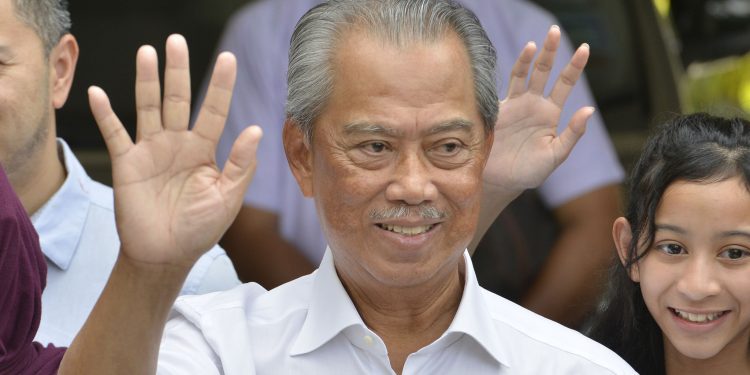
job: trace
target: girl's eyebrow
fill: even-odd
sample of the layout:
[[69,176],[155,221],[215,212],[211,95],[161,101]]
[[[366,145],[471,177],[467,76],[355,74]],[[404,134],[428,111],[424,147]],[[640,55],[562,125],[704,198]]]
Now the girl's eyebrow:
[[[731,230],[722,232],[715,236],[716,238],[741,237],[745,237],[750,239],[750,232],[743,230]],[[680,234],[686,234],[687,232],[686,230],[678,226],[666,224],[656,224],[655,227],[656,230],[663,230],[672,232]]]
[[741,230],[733,230],[731,231],[727,231],[720,233],[718,237],[724,238],[731,237],[738,237],[736,236],[745,237],[749,239],[750,239],[750,232],[745,231]]
[[655,224],[655,228],[657,231],[660,230],[664,230],[674,232],[680,234],[686,234],[687,232],[686,230],[678,226],[666,224],[657,224],[659,223]]

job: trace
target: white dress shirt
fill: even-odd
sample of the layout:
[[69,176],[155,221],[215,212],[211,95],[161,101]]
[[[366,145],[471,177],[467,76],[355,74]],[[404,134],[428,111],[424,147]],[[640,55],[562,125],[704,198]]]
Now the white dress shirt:
[[[58,148],[64,160],[67,176],[62,186],[32,217],[32,222],[39,235],[41,247],[47,261],[47,284],[42,296],[42,318],[35,340],[44,344],[52,343],[58,346],[68,346],[82,326],[106,284],[119,252],[120,245],[115,224],[112,189],[91,179],[63,139],[58,139]],[[229,289],[240,284],[232,264],[222,248],[216,246],[200,258],[191,271],[180,294],[197,294]]]
[[[364,323],[338,278],[329,248],[325,253],[321,266],[317,271],[269,291],[256,284],[245,284],[229,291],[200,296],[186,296],[178,299],[165,330],[159,357],[158,374],[393,374],[384,342]],[[636,373],[622,359],[601,345],[576,332],[524,309],[480,287],[477,282],[468,252],[464,252],[465,284],[461,301],[455,317],[448,329],[440,338],[408,357],[402,374],[632,374]]]

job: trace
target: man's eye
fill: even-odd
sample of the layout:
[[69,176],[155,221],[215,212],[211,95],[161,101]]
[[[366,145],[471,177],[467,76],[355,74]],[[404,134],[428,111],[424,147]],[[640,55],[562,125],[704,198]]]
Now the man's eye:
[[387,150],[387,145],[383,142],[373,142],[363,145],[363,146],[366,151],[373,153],[381,153]]
[[441,146],[444,152],[448,153],[452,153],[456,151],[458,149],[459,145],[456,143],[447,143]]
[[433,148],[433,149],[438,155],[445,156],[455,155],[457,153],[461,150],[462,146],[459,142],[445,142]]
[[684,248],[681,245],[673,243],[670,243],[666,244],[661,244],[656,247],[658,250],[668,255],[678,255],[686,253]]
[[750,256],[750,251],[744,249],[738,248],[731,248],[724,251],[719,254],[719,257],[728,259],[733,260],[738,260]]

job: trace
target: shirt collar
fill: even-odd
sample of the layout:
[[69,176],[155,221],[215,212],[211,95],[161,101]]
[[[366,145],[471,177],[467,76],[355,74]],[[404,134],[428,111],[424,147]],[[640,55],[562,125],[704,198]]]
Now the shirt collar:
[[[316,273],[307,316],[298,337],[291,350],[291,355],[305,354],[315,350],[349,327],[359,325],[367,329],[337,275],[330,248],[328,248]],[[435,342],[439,347],[447,346],[464,334],[469,336],[482,346],[496,361],[507,366],[510,362],[507,354],[502,351],[503,346],[496,334],[495,325],[482,295],[484,291],[479,285],[467,250],[463,255],[465,263],[465,283],[461,302],[453,321],[444,334]]]
[[58,137],[57,142],[67,174],[64,183],[53,196],[38,210],[31,217],[33,225],[39,234],[42,251],[49,260],[62,270],[68,269],[77,249],[88,212],[90,201],[89,195],[91,180],[67,144]]
[[472,338],[479,344],[497,361],[506,366],[510,365],[509,356],[503,350],[504,346],[497,334],[496,325],[482,294],[487,293],[479,284],[469,254],[466,250],[463,255],[465,266],[465,283],[462,298],[455,316],[451,324],[440,339],[458,334],[465,334]]
[[365,326],[355,307],[337,275],[330,248],[327,248],[320,265],[315,274],[308,313],[299,335],[291,349],[291,355],[298,355],[308,353],[317,349],[347,328],[356,325]]

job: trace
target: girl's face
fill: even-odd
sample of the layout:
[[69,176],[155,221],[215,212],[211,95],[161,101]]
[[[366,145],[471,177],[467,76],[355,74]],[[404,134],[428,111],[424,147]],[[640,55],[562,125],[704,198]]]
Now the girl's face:
[[[746,358],[750,333],[750,196],[741,179],[733,178],[720,182],[703,184],[680,181],[672,183],[665,192],[655,214],[656,231],[653,245],[637,265],[632,268],[631,279],[640,283],[645,304],[664,334],[665,353],[696,359],[705,359],[736,353]],[[615,229],[616,239],[618,232],[616,223]]]

